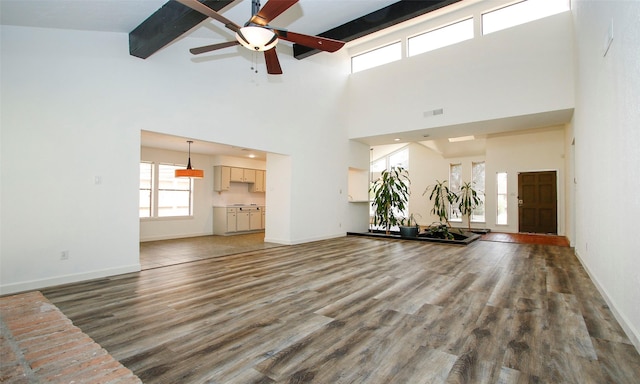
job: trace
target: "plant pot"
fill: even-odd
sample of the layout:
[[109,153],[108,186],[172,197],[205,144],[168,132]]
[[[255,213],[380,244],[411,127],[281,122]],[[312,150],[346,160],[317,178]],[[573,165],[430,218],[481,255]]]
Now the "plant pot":
[[400,234],[401,237],[408,238],[414,238],[418,236],[419,228],[416,226],[399,226]]

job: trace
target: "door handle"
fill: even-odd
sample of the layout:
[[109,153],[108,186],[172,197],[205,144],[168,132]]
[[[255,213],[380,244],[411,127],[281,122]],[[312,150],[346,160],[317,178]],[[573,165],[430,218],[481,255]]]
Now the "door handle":
[[519,199],[518,201],[518,205],[520,206],[524,205],[522,204],[524,203],[522,199]]

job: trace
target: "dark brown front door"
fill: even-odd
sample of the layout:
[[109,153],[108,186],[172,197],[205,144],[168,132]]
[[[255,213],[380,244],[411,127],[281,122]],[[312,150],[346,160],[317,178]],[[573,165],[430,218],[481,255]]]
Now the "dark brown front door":
[[540,233],[544,233],[557,234],[557,198],[556,175],[556,171],[545,171],[543,172],[527,172],[518,174],[519,228],[519,232]]

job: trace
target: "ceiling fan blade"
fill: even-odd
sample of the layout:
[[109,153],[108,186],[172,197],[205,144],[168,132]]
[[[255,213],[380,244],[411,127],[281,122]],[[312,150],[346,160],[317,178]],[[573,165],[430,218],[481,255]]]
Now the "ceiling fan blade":
[[193,54],[195,55],[203,53],[210,52],[216,50],[233,46],[241,44],[237,41],[228,41],[230,42],[226,42],[215,44],[209,45],[195,48],[191,48],[189,51]]
[[203,14],[220,22],[224,24],[226,28],[236,32],[240,29],[240,26],[236,24],[232,21],[226,18],[217,12],[196,0],[175,0],[178,2],[190,8]]
[[269,22],[278,16],[300,0],[268,0],[266,4],[254,15],[252,17],[249,22],[252,23],[263,26],[267,25]]
[[268,74],[278,75],[283,73],[277,55],[275,47],[269,50],[264,51],[264,55]]
[[306,35],[284,30],[273,29],[279,38],[311,48],[317,49],[328,52],[335,52],[344,46],[345,42],[337,40],[316,36]]

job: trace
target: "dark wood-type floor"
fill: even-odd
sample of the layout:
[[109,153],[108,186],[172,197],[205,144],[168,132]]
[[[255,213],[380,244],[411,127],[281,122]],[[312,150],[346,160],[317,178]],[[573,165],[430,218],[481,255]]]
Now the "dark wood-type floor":
[[143,270],[196,261],[226,255],[283,246],[279,244],[264,242],[264,232],[250,233],[226,236],[215,235],[163,240],[140,242],[140,263]]
[[569,247],[477,241],[466,247],[399,240],[381,240],[355,236],[225,256],[44,290],[43,294],[85,332],[146,383],[530,383],[638,383],[640,376],[640,358]]

